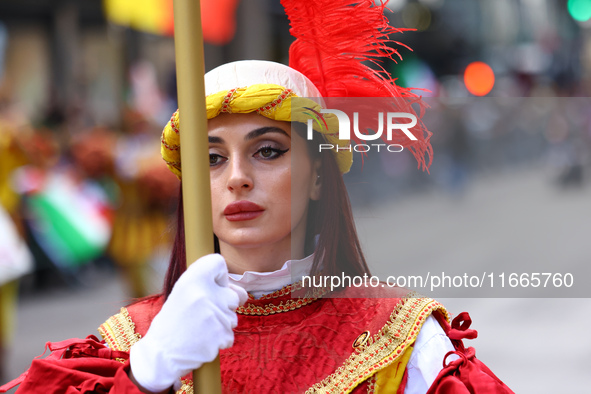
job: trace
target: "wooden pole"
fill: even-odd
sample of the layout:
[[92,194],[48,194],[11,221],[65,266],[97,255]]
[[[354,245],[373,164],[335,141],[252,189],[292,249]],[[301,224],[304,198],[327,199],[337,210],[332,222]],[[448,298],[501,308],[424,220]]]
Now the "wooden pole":
[[[209,170],[206,107],[205,101],[203,43],[199,0],[174,0],[174,21],[176,65],[181,134],[182,185],[187,263],[189,265],[197,259],[214,252]],[[219,357],[212,362],[205,364],[198,370],[193,372],[194,392],[202,394],[221,393],[221,383]]]

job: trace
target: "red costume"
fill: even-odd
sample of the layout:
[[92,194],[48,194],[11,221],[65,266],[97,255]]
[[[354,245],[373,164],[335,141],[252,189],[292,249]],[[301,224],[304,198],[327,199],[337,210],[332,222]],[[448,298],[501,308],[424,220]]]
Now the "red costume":
[[[235,346],[221,351],[222,386],[225,393],[309,392],[314,393],[403,393],[406,385],[406,367],[415,339],[428,316],[433,314],[454,344],[459,358],[444,368],[428,393],[511,393],[509,389],[475,357],[473,348],[464,349],[461,339],[475,337],[477,332],[469,329],[470,321],[467,314],[461,314],[449,325],[447,312],[442,305],[432,299],[405,296],[400,288],[387,295],[403,298],[321,298],[311,297],[293,298],[290,286],[257,300],[252,299],[238,309],[239,323],[235,330]],[[151,321],[162,307],[163,297],[153,297],[121,309],[120,313],[109,318],[99,329],[104,338],[102,344],[92,337],[52,344],[53,353],[45,359],[34,360],[17,393],[38,393],[41,386],[44,393],[94,392],[127,393],[141,393],[128,378],[128,350],[148,329]],[[188,375],[178,393],[193,393],[192,383]]]
[[[464,349],[461,339],[476,337],[466,313],[458,316],[450,326],[448,313],[441,304],[431,299],[409,296],[404,289],[390,289],[374,298],[350,288],[342,291],[341,298],[322,297],[317,291],[303,294],[304,290],[291,285],[259,299],[252,298],[237,310],[238,324],[234,331],[234,346],[220,352],[222,387],[225,393],[366,393],[402,393],[413,384],[407,366],[423,324],[433,314],[453,344],[459,357],[444,367],[430,389],[429,393],[511,393],[509,389],[474,357],[473,349]],[[297,39],[291,50],[292,68],[260,62],[240,62],[222,66],[206,75],[207,116],[209,120],[223,113],[257,113],[273,120],[306,122],[291,105],[291,97],[393,97],[396,110],[412,112],[412,103],[421,101],[411,90],[398,87],[390,76],[366,67],[361,61],[393,57],[399,53],[388,46],[388,35],[398,30],[390,27],[383,13],[384,5],[374,7],[374,0],[355,3],[326,1],[282,1],[292,22],[292,32]],[[156,296],[133,304],[107,320],[99,329],[105,341],[101,344],[94,338],[52,344],[53,355],[43,360],[35,360],[22,382],[19,393],[73,393],[141,393],[128,378],[130,347],[144,336],[163,304],[163,296]],[[179,116],[176,112],[162,134],[162,154],[172,171],[181,178]],[[431,159],[430,133],[420,124],[415,127],[418,139],[404,142],[423,168],[427,168]],[[348,172],[352,161],[351,151],[343,148],[334,155],[340,173]],[[317,130],[328,141],[349,146],[349,140],[339,141],[334,127]],[[188,376],[178,393],[193,393],[192,382]]]

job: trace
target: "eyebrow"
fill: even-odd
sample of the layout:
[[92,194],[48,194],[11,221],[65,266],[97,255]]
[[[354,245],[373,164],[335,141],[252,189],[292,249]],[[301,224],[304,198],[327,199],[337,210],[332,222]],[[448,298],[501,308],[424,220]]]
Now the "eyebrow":
[[[276,127],[263,127],[250,131],[244,138],[244,140],[249,141],[268,133],[277,133],[282,134],[288,137],[290,137],[283,129]],[[220,137],[208,136],[209,143],[222,143],[225,141]]]

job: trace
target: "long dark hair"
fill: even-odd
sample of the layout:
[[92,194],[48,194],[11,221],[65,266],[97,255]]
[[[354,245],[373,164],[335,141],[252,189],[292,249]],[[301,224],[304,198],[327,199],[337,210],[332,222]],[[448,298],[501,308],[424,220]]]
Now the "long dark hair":
[[[319,173],[322,184],[319,201],[310,201],[308,213],[305,246],[305,253],[308,255],[315,252],[311,275],[318,274],[321,269],[323,275],[339,275],[343,273],[350,276],[370,273],[358,239],[348,194],[341,174],[332,153],[328,152],[318,153],[318,145],[323,138],[314,132],[314,139],[308,143],[308,151],[312,160],[317,158],[321,161]],[[186,269],[186,258],[182,193],[179,193],[179,199],[177,211],[176,232],[169,265],[165,279],[163,293],[167,298],[177,280]],[[218,239],[213,234],[215,253],[220,253]],[[297,125],[295,129],[301,136],[304,131]]]

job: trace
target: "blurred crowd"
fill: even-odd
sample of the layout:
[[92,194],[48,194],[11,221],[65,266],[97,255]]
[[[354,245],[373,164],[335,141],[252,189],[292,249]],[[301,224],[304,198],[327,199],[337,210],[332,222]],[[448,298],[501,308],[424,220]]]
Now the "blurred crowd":
[[19,277],[21,281],[21,292],[31,292],[53,286],[77,286],[84,284],[89,270],[119,270],[127,284],[130,297],[142,297],[160,290],[153,284],[161,279],[171,239],[169,228],[175,209],[180,182],[167,168],[159,156],[160,127],[133,110],[126,109],[119,128],[94,127],[71,134],[60,132],[59,126],[31,125],[16,106],[5,102],[0,108],[0,242],[0,347],[9,342],[13,325]]
[[591,97],[558,97],[555,91],[549,90],[545,96],[523,97],[432,97],[423,100],[429,106],[422,121],[433,134],[431,140],[434,152],[432,164],[428,172],[422,172],[416,168],[416,161],[409,152],[395,153],[383,153],[369,152],[363,159],[359,153],[354,155],[353,168],[345,179],[354,206],[367,206],[410,195],[425,193],[439,193],[454,199],[461,199],[473,183],[491,176],[502,176],[530,171],[541,173],[550,188],[558,192],[575,192],[584,190],[589,184],[591,171]]
[[166,230],[179,188],[179,181],[167,169],[159,156],[159,141],[160,127],[133,110],[127,109],[122,117],[123,121],[119,128],[97,126],[71,134],[46,125],[34,126],[28,123],[14,106],[4,105],[0,114],[0,137],[2,141],[0,159],[0,193],[3,210],[11,217],[15,229],[28,246],[34,256],[36,285],[41,287],[50,276],[44,270],[58,270],[66,281],[75,281],[75,271],[93,261],[107,258],[120,267],[128,278],[132,295],[137,298],[147,294],[139,268],[153,257],[153,253],[162,245],[168,245]]

